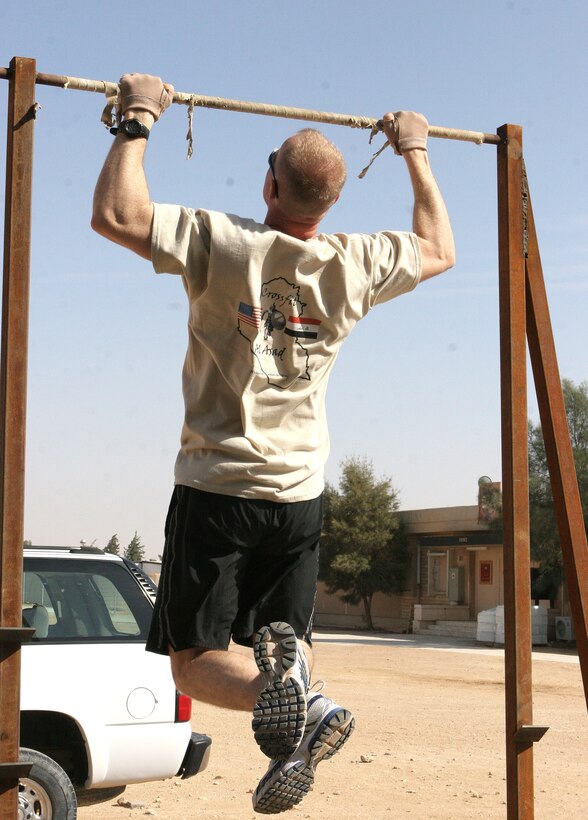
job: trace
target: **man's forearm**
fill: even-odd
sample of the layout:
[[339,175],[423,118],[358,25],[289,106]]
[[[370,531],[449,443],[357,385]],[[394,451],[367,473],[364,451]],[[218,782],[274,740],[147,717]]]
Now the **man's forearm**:
[[119,137],[109,153],[99,177],[94,194],[92,226],[95,230],[110,239],[133,249],[137,242],[144,246],[146,230],[150,233],[152,214],[152,208],[143,167],[143,157],[145,149],[145,140],[128,140],[124,137]]
[[[94,195],[92,226],[99,233],[147,258],[151,258],[151,230],[153,209],[143,166],[143,160],[146,147],[146,139],[132,139],[120,134],[116,137],[99,176]],[[140,117],[141,121],[149,128],[153,123],[153,119],[148,114]]]
[[427,152],[419,149],[407,151],[403,155],[408,168],[414,193],[413,230],[419,239],[423,263],[422,279],[429,278],[452,267],[455,262],[455,251],[453,234],[447,210],[441,193],[431,170]]
[[446,207],[430,167],[427,151],[428,123],[423,114],[407,111],[401,111],[394,113],[387,112],[383,117],[383,129],[395,152],[402,155],[406,162],[410,175],[414,197],[413,220],[413,231],[417,235],[421,252],[422,262],[421,279],[429,278],[450,268],[455,263],[455,252],[453,235]]

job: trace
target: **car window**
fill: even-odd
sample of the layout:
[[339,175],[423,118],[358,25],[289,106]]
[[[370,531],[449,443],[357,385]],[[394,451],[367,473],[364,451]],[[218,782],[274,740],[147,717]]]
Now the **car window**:
[[152,610],[151,604],[124,565],[107,561],[51,558],[25,558],[23,579],[22,624],[36,629],[33,641],[43,642],[54,641],[146,641]]

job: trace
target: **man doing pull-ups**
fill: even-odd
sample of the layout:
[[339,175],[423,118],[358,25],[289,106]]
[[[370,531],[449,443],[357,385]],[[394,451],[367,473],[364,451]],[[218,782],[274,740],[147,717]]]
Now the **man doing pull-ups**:
[[[96,186],[92,225],[97,232],[151,261],[156,272],[181,275],[189,303],[188,346],[183,372],[185,416],[175,471],[175,486],[167,518],[162,571],[147,649],[170,656],[175,685],[190,697],[226,708],[252,710],[255,739],[272,763],[253,794],[254,809],[261,813],[277,813],[297,804],[312,787],[317,763],[339,751],[355,725],[350,712],[309,687],[312,664],[311,638],[322,514],[323,471],[329,447],[325,408],[327,381],[340,347],[356,324],[374,307],[415,288],[418,283],[454,265],[453,237],[445,206],[430,168],[427,151],[428,123],[422,115],[409,112],[383,115],[385,136],[408,168],[414,196],[412,232],[381,231],[370,235],[320,233],[319,223],[339,197],[346,177],[344,158],[320,131],[304,128],[271,152],[263,186],[266,215],[263,223],[230,214],[152,203],[142,163],[150,130],[171,102],[174,88],[149,75],[130,74],[121,78],[119,99],[122,120]],[[253,659],[229,649],[230,641],[253,648]]]

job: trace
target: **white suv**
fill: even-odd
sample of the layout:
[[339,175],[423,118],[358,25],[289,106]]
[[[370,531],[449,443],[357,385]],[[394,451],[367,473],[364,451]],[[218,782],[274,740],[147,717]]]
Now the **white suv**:
[[211,738],[190,731],[191,700],[175,690],[168,658],[144,651],[153,605],[156,586],[136,565],[126,559],[91,548],[24,547],[23,625],[36,629],[32,642],[23,644],[21,654],[21,761],[33,762],[29,776],[19,782],[19,818],[54,818],[69,820],[77,815],[75,789],[96,789],[179,776],[186,778],[207,767]]

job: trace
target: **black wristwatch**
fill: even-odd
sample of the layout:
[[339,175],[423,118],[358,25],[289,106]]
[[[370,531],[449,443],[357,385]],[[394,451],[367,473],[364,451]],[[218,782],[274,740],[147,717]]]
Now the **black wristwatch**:
[[133,118],[123,120],[118,127],[114,127],[109,130],[111,134],[116,135],[121,132],[131,139],[139,138],[148,139],[150,132],[148,128],[138,120]]

